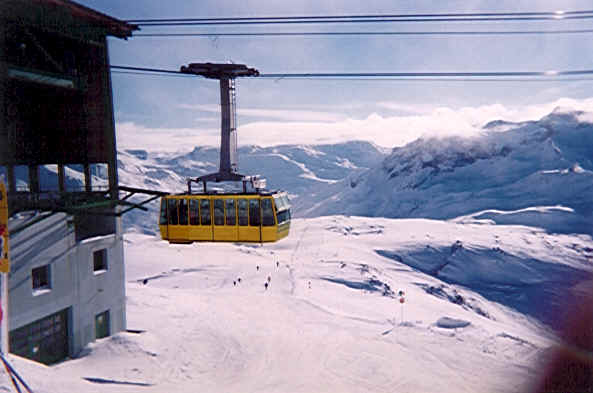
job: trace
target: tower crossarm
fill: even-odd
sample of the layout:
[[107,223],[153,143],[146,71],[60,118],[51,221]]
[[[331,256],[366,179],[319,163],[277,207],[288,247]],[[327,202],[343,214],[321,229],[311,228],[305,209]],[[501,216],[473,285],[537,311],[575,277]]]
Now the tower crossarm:
[[259,76],[259,71],[254,68],[250,68],[243,64],[210,63],[191,63],[186,66],[181,66],[180,72],[190,74],[198,75],[213,79],[233,79],[237,77],[242,77]]

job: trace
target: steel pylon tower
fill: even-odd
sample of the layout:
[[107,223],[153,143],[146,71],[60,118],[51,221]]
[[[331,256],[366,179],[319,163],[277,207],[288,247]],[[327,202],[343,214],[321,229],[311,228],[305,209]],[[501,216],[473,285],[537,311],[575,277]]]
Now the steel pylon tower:
[[244,192],[246,188],[246,182],[253,181],[252,177],[242,175],[238,173],[237,141],[236,114],[236,101],[235,78],[238,77],[259,76],[259,72],[255,69],[242,64],[193,63],[191,63],[187,66],[181,66],[180,72],[185,73],[203,76],[207,78],[219,80],[221,101],[221,139],[219,171],[193,179],[188,179],[188,192],[191,193],[191,182],[203,182],[204,193],[206,190],[206,183],[209,181],[219,182],[224,181],[243,181]]

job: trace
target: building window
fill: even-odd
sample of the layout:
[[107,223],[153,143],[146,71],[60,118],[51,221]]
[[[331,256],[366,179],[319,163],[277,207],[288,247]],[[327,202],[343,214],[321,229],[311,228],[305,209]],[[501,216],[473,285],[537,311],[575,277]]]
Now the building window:
[[58,170],[58,164],[47,164],[39,167],[39,184],[41,192],[54,191],[59,191],[59,184],[58,177],[59,179]]
[[96,315],[95,320],[95,325],[96,339],[104,338],[110,335],[110,319],[109,310],[108,310]]
[[104,163],[94,163],[90,165],[92,191],[104,191],[109,189],[108,164]]
[[14,173],[16,185],[16,192],[29,192],[30,190],[29,167],[24,165],[18,165],[14,167]]
[[85,190],[84,171],[84,166],[81,164],[69,164],[64,166],[64,170],[65,184],[66,191],[72,192],[76,191],[80,192]]
[[32,287],[34,291],[40,290],[51,289],[50,280],[50,266],[48,265],[47,265],[32,269]]
[[11,353],[49,365],[65,359],[69,356],[69,309],[65,309],[43,318],[17,329],[10,331],[9,336]]
[[93,271],[95,272],[99,272],[106,271],[107,269],[107,250],[105,249],[100,249],[102,250],[94,251],[93,254]]

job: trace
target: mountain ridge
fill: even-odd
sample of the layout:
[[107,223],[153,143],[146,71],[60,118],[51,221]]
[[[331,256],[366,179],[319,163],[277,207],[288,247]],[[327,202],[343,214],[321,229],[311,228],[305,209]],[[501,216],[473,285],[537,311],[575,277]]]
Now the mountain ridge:
[[[271,147],[243,146],[238,149],[240,174],[258,174],[267,179],[268,188],[285,190],[289,192],[293,205],[298,205],[302,196],[310,196],[327,184],[334,184],[353,174],[359,173],[376,165],[387,155],[385,149],[366,141],[350,141],[338,144],[310,145],[280,145]],[[186,191],[186,179],[218,171],[219,160],[218,148],[197,146],[188,153],[164,153],[157,150],[131,149],[118,151],[119,184],[140,188],[146,188],[175,193]],[[156,233],[158,201],[147,205],[149,212],[131,212],[124,215],[124,228],[135,228],[145,233]],[[222,184],[211,183],[212,189],[220,188]]]
[[[539,120],[515,123],[498,120],[487,123],[479,134],[469,137],[453,136],[420,138],[403,146],[394,148],[389,152],[368,142],[352,141],[339,144],[314,145],[244,146],[238,149],[240,173],[261,175],[267,178],[269,189],[283,189],[290,193],[294,217],[314,217],[326,215],[343,215],[397,218],[427,218],[449,220],[491,210],[487,217],[490,222],[538,225],[553,231],[564,232],[593,233],[591,222],[593,218],[593,148],[593,125],[588,119],[589,113],[558,108]],[[186,178],[214,172],[218,169],[218,148],[198,146],[188,153],[166,153],[136,149],[123,150],[118,153],[120,184],[177,192],[185,192]],[[159,207],[156,202],[149,206],[150,213],[135,212],[124,215],[124,225],[128,228],[137,227],[143,232],[156,233],[156,211]],[[550,209],[560,205],[568,210]]]
[[496,121],[488,123],[479,135],[468,137],[457,136],[420,138],[404,146],[395,148],[378,166],[335,185],[319,199],[310,201],[309,205],[301,207],[305,217],[339,214],[399,218],[424,217],[438,219],[447,219],[489,209],[512,211],[529,207],[562,205],[573,209],[574,220],[555,230],[591,232],[592,211],[590,202],[593,198],[593,150],[586,147],[593,146],[593,124],[579,119],[586,113],[578,111],[557,110],[537,121],[514,123]]

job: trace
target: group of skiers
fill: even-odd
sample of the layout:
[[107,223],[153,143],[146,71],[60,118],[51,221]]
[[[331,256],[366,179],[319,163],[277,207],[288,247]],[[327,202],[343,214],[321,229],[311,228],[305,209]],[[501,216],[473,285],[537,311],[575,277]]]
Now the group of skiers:
[[[264,289],[267,291],[271,283],[271,275],[268,275],[267,278],[266,282],[264,284]],[[240,277],[233,281],[233,286],[236,286],[241,283],[242,279]],[[280,261],[276,261],[276,266],[278,269],[280,265]],[[256,271],[258,271],[259,273],[260,267],[259,265],[258,265],[256,265]],[[310,284],[309,282],[309,286],[310,288]]]

